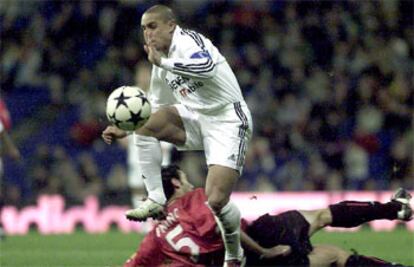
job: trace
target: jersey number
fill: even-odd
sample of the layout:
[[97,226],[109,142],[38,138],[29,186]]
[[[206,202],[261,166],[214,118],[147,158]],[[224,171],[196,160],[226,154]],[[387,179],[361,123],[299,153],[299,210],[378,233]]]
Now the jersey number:
[[191,258],[194,262],[198,262],[199,251],[199,247],[191,238],[187,237],[182,237],[177,239],[177,236],[181,234],[183,231],[182,225],[178,225],[168,233],[165,238],[172,248],[178,252],[183,248],[187,246],[190,250]]

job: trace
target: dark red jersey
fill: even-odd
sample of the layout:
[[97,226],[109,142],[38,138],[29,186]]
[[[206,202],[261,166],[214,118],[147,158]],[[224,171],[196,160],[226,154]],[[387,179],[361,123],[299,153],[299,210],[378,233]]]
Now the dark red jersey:
[[147,234],[140,246],[135,256],[124,265],[126,266],[201,266],[212,265],[219,262],[224,249],[219,230],[212,212],[207,205],[207,198],[203,189],[198,188],[171,203],[167,208],[168,214],[165,219],[155,224],[154,228]]

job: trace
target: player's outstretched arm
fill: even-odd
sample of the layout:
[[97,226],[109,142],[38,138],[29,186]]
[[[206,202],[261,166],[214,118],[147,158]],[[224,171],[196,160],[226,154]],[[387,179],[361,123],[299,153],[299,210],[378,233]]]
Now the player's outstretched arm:
[[247,249],[252,251],[258,254],[263,259],[269,259],[281,256],[286,256],[290,254],[291,252],[291,247],[288,245],[279,245],[269,248],[265,248],[261,246],[246,233],[243,231],[241,231],[241,242],[243,246]]
[[103,139],[105,143],[110,144],[112,143],[114,139],[118,139],[126,137],[127,135],[126,131],[124,131],[114,126],[108,126],[102,133],[102,139]]

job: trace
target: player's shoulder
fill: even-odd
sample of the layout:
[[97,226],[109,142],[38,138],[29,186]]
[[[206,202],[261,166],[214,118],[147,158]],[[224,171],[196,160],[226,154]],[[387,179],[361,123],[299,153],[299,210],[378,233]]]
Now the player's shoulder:
[[179,208],[190,212],[201,208],[201,206],[205,206],[205,202],[207,201],[207,197],[204,192],[203,188],[199,188],[187,193],[176,201],[177,202],[174,202],[172,206],[176,207],[180,207]]
[[207,37],[200,33],[192,29],[178,27],[177,30],[177,42],[180,42],[181,47],[182,45],[187,46],[185,45],[192,46],[197,46],[203,49],[205,49],[207,45],[212,42],[207,38]]
[[206,38],[203,34],[193,29],[178,26],[178,28],[177,28],[180,35],[181,36],[191,38],[193,39],[198,38]]

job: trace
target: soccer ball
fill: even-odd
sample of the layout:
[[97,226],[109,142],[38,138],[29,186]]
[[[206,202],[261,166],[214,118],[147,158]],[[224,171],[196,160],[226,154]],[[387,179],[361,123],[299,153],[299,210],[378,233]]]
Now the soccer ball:
[[132,131],[139,128],[144,125],[149,118],[151,114],[151,107],[149,102],[145,96],[144,92],[139,87],[127,86],[123,86],[114,90],[110,95],[107,100],[106,110],[106,114],[108,119],[112,124],[121,129],[127,131]]

